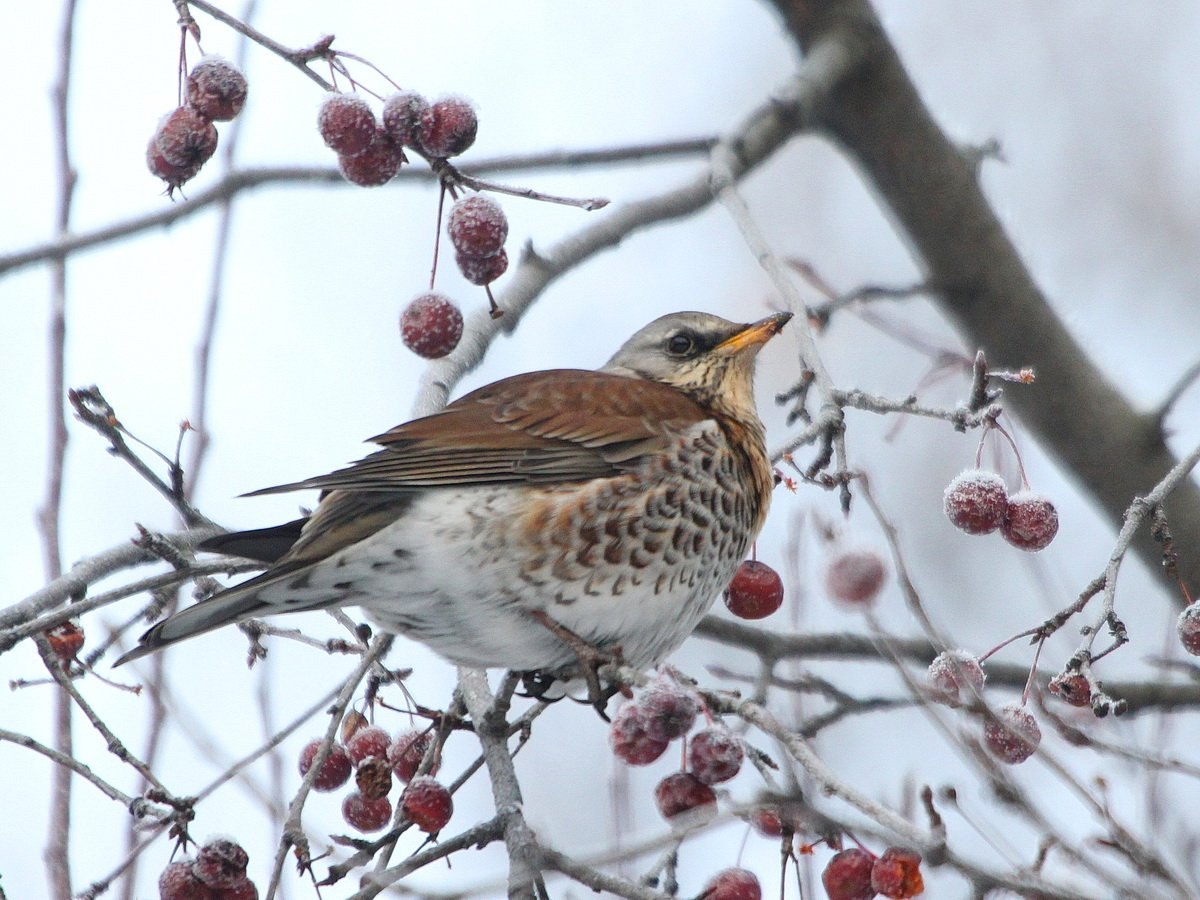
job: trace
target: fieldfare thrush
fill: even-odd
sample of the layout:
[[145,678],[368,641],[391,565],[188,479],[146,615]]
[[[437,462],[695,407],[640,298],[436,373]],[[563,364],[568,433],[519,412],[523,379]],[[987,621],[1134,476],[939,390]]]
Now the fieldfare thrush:
[[419,640],[456,664],[541,672],[564,677],[579,673],[580,647],[615,654],[639,670],[657,663],[683,643],[729,580],[765,521],[774,480],[751,387],[756,352],[792,318],[784,312],[746,326],[695,311],[662,316],[633,335],[601,370],[547,370],[510,377],[473,391],[434,415],[407,422],[371,440],[383,448],[334,473],[254,492],[260,494],[315,488],[324,492],[312,516],[275,527],[221,535],[201,547],[268,563],[265,572],[168,617],[147,631],[119,664],[223,625],[266,614],[358,605],[382,629]]

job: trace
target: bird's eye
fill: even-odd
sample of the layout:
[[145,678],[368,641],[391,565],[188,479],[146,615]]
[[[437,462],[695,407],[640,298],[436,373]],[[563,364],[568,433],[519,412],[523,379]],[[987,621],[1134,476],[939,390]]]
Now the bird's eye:
[[692,337],[685,333],[677,333],[668,338],[666,346],[667,350],[671,355],[680,356],[685,356],[693,350],[694,346],[694,341]]

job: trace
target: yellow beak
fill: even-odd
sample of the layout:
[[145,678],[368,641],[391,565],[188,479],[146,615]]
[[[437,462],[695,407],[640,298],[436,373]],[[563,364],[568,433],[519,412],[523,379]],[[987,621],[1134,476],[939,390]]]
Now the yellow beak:
[[794,315],[790,312],[782,312],[765,318],[748,325],[716,346],[715,351],[723,355],[733,356],[741,353],[748,349],[760,347],[781,331]]

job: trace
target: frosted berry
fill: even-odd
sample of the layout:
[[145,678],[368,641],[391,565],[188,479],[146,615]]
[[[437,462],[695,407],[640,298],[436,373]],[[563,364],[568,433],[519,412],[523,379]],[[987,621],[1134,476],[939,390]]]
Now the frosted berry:
[[1023,491],[1010,496],[1001,528],[1003,537],[1013,545],[1031,552],[1039,551],[1050,544],[1057,532],[1059,524],[1056,508],[1045,496],[1028,491]]
[[471,256],[457,251],[455,257],[456,264],[466,280],[473,284],[481,286],[492,283],[507,271],[509,259],[506,251],[502,249],[492,256],[482,257]]
[[727,728],[719,727],[707,729],[696,734],[690,740],[688,748],[688,770],[700,781],[709,785],[720,783],[733,778],[740,769],[745,755],[741,739]]
[[1003,480],[994,473],[976,469],[962,472],[951,481],[944,492],[944,511],[949,520],[959,529],[970,534],[986,534],[999,529],[1003,523],[1008,500],[1006,487]]
[[344,820],[358,831],[368,833],[382,830],[392,819],[392,805],[387,796],[370,801],[357,791],[346,795],[342,805],[342,812]]
[[762,894],[760,883],[754,874],[743,868],[729,868],[718,873],[707,883],[699,896],[698,900],[761,900]]
[[[346,783],[350,776],[352,768],[351,760],[342,746],[334,744],[313,783],[313,789],[322,792],[333,791]],[[302,777],[309,771],[322,742],[319,738],[309,742],[302,750],[299,762],[299,770]]]
[[760,807],[751,811],[749,818],[750,824],[762,835],[766,837],[781,837],[783,832],[783,822],[779,808],[775,807]]
[[216,900],[217,894],[194,875],[191,860],[178,860],[169,864],[160,875],[158,882],[160,900]]
[[52,650],[59,659],[65,662],[75,658],[84,645],[85,635],[78,619],[71,619],[47,630],[45,636]]
[[247,876],[243,877],[227,888],[220,892],[219,896],[219,900],[259,900],[259,894],[257,888]]
[[446,158],[461,154],[473,144],[477,132],[478,122],[474,106],[468,101],[459,97],[446,97],[435,102],[421,114],[416,141],[427,156],[434,158]]
[[764,618],[779,609],[783,602],[784,590],[781,578],[773,568],[756,560],[746,560],[740,564],[724,594],[724,602],[732,614],[740,618],[752,620]]
[[1086,677],[1078,672],[1062,672],[1052,678],[1047,685],[1049,692],[1072,706],[1081,707],[1089,706],[1091,701],[1091,687]]
[[877,894],[871,883],[874,856],[859,848],[849,848],[839,852],[832,857],[822,873],[822,883],[830,900],[870,900]]
[[385,756],[368,756],[358,765],[355,775],[355,784],[359,791],[367,800],[374,800],[388,795],[392,785],[392,767]]
[[913,851],[890,847],[874,861],[871,872],[871,885],[874,890],[885,897],[901,900],[914,897],[923,892],[924,884],[920,870],[921,856]]
[[417,137],[422,116],[429,108],[429,103],[421,94],[411,91],[402,91],[389,97],[383,106],[382,117],[384,127],[395,141],[401,145],[417,148]]
[[338,169],[346,180],[356,185],[364,187],[375,187],[387,184],[399,171],[403,161],[403,157],[401,149],[386,132],[380,129],[375,132],[375,139],[361,152],[352,156],[338,154]]
[[400,337],[406,347],[414,353],[427,359],[436,359],[445,355],[458,346],[458,340],[462,337],[463,325],[463,315],[448,296],[431,291],[424,294],[418,294],[400,315]]
[[202,166],[198,163],[188,166],[176,166],[167,162],[160,151],[153,136],[148,144],[146,160],[149,171],[167,184],[169,193],[180,187],[196,175]]
[[218,133],[213,123],[193,109],[185,106],[176,109],[161,120],[153,138],[153,143],[167,164],[184,170],[203,165],[215,152],[218,142]]
[[668,740],[651,737],[646,730],[646,715],[644,710],[637,702],[623,705],[611,722],[610,741],[614,754],[623,761],[634,766],[646,765],[658,759],[665,751],[669,744]]
[[369,757],[380,757],[386,759],[392,741],[390,736],[386,730],[378,726],[368,726],[358,730],[347,740],[346,751],[352,762],[357,766]]
[[215,838],[205,843],[198,851],[192,870],[196,877],[208,887],[222,891],[233,885],[245,876],[248,862],[248,854],[239,844],[226,838]]
[[376,139],[377,125],[374,113],[367,102],[354,94],[328,93],[318,111],[318,130],[327,146],[343,157],[353,157],[366,151]]
[[651,686],[637,701],[645,715],[644,724],[646,733],[652,738],[662,741],[669,741],[682,736],[689,731],[700,709],[698,701],[692,693],[676,684],[664,682]]
[[867,549],[841,551],[829,563],[825,572],[825,585],[830,595],[840,601],[850,604],[866,604],[872,602],[881,590],[886,579],[887,571],[884,561],[877,552]]
[[1002,762],[1015,765],[1025,761],[1036,751],[1041,739],[1041,730],[1033,716],[1018,705],[1007,705],[997,711],[997,720],[987,720],[984,729],[984,742],[991,753]]
[[243,107],[247,93],[247,81],[241,71],[231,62],[219,56],[211,55],[202,58],[193,68],[187,77],[186,90],[187,104],[209,119],[216,121],[228,121],[236,117]]
[[474,193],[459,200],[453,205],[447,219],[447,233],[455,249],[464,254],[477,257],[496,255],[503,247],[508,235],[508,221],[502,208],[493,198],[481,193]]
[[716,815],[716,795],[712,788],[700,781],[692,773],[678,772],[669,775],[659,782],[655,790],[655,799],[659,812],[674,825],[689,827],[707,822]]
[[430,775],[420,775],[413,778],[406,787],[401,798],[401,803],[404,814],[421,830],[430,834],[436,834],[447,824],[453,814],[453,799],[447,788]]
[[[388,759],[396,776],[403,782],[408,782],[414,777],[432,741],[432,734],[427,731],[421,732],[411,731],[398,735],[388,750]],[[428,774],[436,775],[439,768],[439,761],[435,758]]]
[[985,672],[976,656],[964,650],[948,650],[941,653],[932,661],[928,669],[927,682],[933,698],[939,702],[952,706],[971,702],[983,688],[986,678]]
[[1200,656],[1200,603],[1193,603],[1183,610],[1177,620],[1177,634],[1184,649],[1191,655]]

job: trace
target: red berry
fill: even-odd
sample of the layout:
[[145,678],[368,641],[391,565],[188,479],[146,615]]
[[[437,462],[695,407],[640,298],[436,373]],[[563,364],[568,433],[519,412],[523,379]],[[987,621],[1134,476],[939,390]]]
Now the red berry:
[[744,756],[744,752],[741,739],[727,728],[720,727],[707,729],[698,733],[691,738],[688,749],[688,769],[701,782],[711,785],[726,781],[734,777],[740,769]]
[[646,765],[658,759],[665,751],[669,744],[669,740],[653,738],[646,731],[647,720],[644,709],[638,703],[628,703],[621,707],[611,723],[610,740],[614,754],[623,761],[634,766]]
[[457,251],[455,257],[456,263],[465,279],[473,284],[481,286],[491,283],[504,274],[508,267],[509,259],[505,250],[501,250],[492,256],[482,257],[471,256]]
[[1002,526],[1002,535],[1010,543],[1024,550],[1034,552],[1039,551],[1050,544],[1058,530],[1058,517],[1056,509],[1046,497],[1027,491],[1022,491],[1009,498]]
[[750,812],[749,818],[750,824],[762,835],[768,837],[781,837],[783,832],[783,822],[779,809],[775,807],[759,807]]
[[962,472],[951,481],[944,493],[944,510],[946,515],[957,528],[970,534],[985,534],[997,530],[1003,524],[1007,502],[1007,490],[1003,480],[996,474],[976,469]]
[[761,900],[762,894],[760,883],[754,874],[742,868],[729,868],[720,872],[707,883],[697,900]]
[[192,870],[196,877],[207,886],[216,890],[224,890],[234,884],[245,876],[248,862],[248,854],[238,843],[226,838],[216,838],[208,841],[199,849]]
[[370,801],[357,792],[352,792],[345,797],[342,806],[343,819],[358,831],[366,833],[382,830],[392,819],[392,805],[387,796]]
[[986,721],[984,729],[984,740],[987,747],[997,759],[1005,763],[1014,765],[1025,761],[1036,751],[1041,739],[1041,731],[1034,717],[1018,705],[1007,705],[998,710],[996,719]]
[[712,788],[698,780],[694,775],[684,772],[678,772],[667,776],[656,786],[655,793],[656,804],[661,814],[675,826],[691,827],[711,820],[716,814],[716,795]]
[[970,703],[983,688],[986,678],[984,671],[977,657],[964,650],[949,650],[941,653],[932,661],[928,669],[927,682],[934,699],[947,705],[954,706],[965,703]]
[[839,852],[832,857],[822,873],[822,883],[830,900],[870,900],[875,896],[876,892],[871,883],[871,878],[874,856],[859,848],[849,848]]
[[920,869],[921,857],[917,852],[890,847],[880,857],[875,860],[871,872],[871,885],[874,890],[886,897],[902,900],[914,897],[923,892],[924,884]]
[[359,186],[368,187],[382,186],[390,181],[398,173],[403,161],[402,150],[385,131],[378,129],[375,138],[365,150],[353,156],[339,154],[338,159],[339,170],[347,181]]
[[740,618],[753,620],[763,618],[772,614],[782,606],[784,592],[782,580],[773,568],[756,560],[746,560],[740,564],[724,594],[724,602],[732,614]]
[[482,193],[474,193],[459,200],[454,204],[447,218],[447,233],[454,247],[461,253],[469,256],[484,257],[495,255],[502,250],[508,234],[508,223],[504,211],[494,199]]
[[353,157],[366,151],[374,143],[377,130],[377,124],[373,111],[366,101],[353,94],[329,93],[322,102],[318,114],[318,129],[326,145],[343,157]]
[[243,107],[247,93],[247,82],[245,77],[235,65],[222,57],[211,55],[202,58],[193,68],[187,78],[186,91],[187,103],[208,119],[218,121],[228,121],[236,117]]
[[1193,603],[1183,610],[1177,620],[1177,633],[1180,641],[1185,650],[1191,655],[1200,656],[1200,603]]
[[662,682],[651,686],[637,701],[644,715],[644,727],[648,736],[658,741],[669,741],[682,736],[689,731],[700,709],[699,703],[692,693],[674,683]]
[[850,604],[865,604],[873,601],[883,587],[887,572],[883,559],[874,550],[864,549],[860,550],[848,550],[841,552],[830,561],[825,573],[825,585],[830,594],[838,600]]
[[147,149],[147,165],[151,173],[167,183],[169,193],[180,187],[196,175],[202,166],[198,163],[188,166],[176,166],[167,162],[160,151],[154,138],[152,136]]
[[346,751],[352,762],[356,765],[360,764],[369,757],[378,757],[387,758],[389,748],[392,742],[391,738],[386,730],[378,726],[367,726],[356,731],[348,740],[346,746]]
[[453,814],[453,799],[447,788],[430,775],[419,776],[413,778],[406,787],[401,798],[402,809],[407,817],[423,831],[430,834],[436,834],[447,824]]
[[[396,776],[403,782],[408,782],[414,777],[432,741],[432,734],[427,731],[421,732],[411,731],[398,736],[388,749],[388,759]],[[435,758],[428,774],[436,775],[439,768],[439,761]]]
[[1081,707],[1089,706],[1091,701],[1091,687],[1086,677],[1078,672],[1062,672],[1052,678],[1047,685],[1050,692],[1072,706]]
[[192,871],[192,864],[190,860],[178,860],[169,864],[163,871],[158,879],[159,897],[163,900],[217,900],[219,895],[198,879]]
[[161,120],[153,138],[154,144],[166,164],[183,169],[198,168],[214,154],[218,143],[218,133],[213,123],[195,110],[185,106],[176,109]]
[[243,876],[242,878],[229,887],[220,892],[219,896],[220,900],[258,900],[259,896],[257,888],[247,876]]
[[426,155],[433,158],[446,158],[461,154],[473,144],[477,132],[478,122],[474,106],[468,101],[459,97],[446,97],[435,102],[421,114],[417,137],[417,142]]
[[[350,776],[352,768],[351,760],[342,746],[334,744],[313,783],[313,789],[322,792],[332,791],[346,783]],[[309,771],[322,743],[321,739],[314,739],[303,748],[299,761],[299,770],[302,777]]]
[[403,344],[420,356],[431,359],[445,356],[456,347],[462,335],[463,319],[458,307],[445,295],[434,292],[419,294],[406,308],[401,315],[400,326]]
[[47,630],[45,636],[52,650],[59,659],[65,662],[74,659],[85,643],[85,635],[78,619],[71,619]]
[[396,142],[404,146],[417,148],[417,137],[422,116],[429,108],[429,103],[421,94],[411,91],[402,91],[388,98],[383,107],[382,117],[384,127]]

